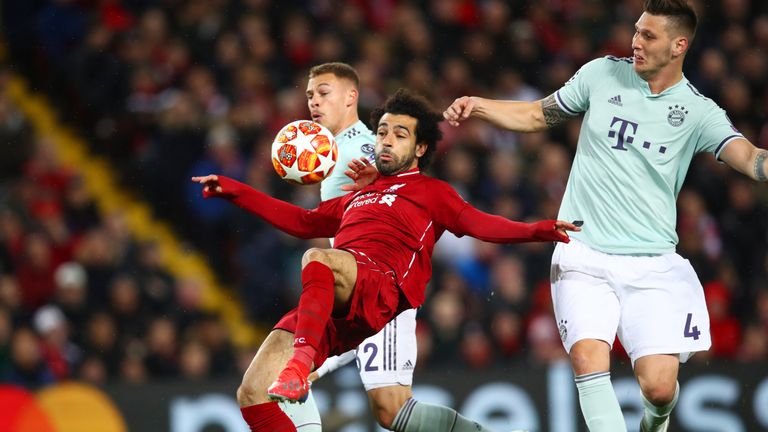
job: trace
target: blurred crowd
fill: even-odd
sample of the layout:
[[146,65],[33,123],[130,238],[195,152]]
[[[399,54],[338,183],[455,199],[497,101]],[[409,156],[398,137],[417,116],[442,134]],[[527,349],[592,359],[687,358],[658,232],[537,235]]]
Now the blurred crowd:
[[[282,1],[254,0],[31,0],[2,3],[2,21],[12,71],[25,75],[58,106],[63,119],[78,126],[96,153],[108,156],[124,185],[151,202],[157,214],[171,221],[181,234],[207,253],[217,273],[237,290],[251,319],[268,326],[295,304],[300,288],[298,268],[303,250],[324,241],[303,242],[282,234],[224,202],[203,201],[189,176],[216,172],[240,179],[263,191],[311,209],[319,200],[318,187],[295,187],[277,179],[268,158],[274,133],[285,123],[308,116],[305,95],[307,68],[326,61],[345,61],[357,68],[361,78],[360,101],[362,119],[398,87],[407,87],[426,95],[440,111],[457,97],[470,94],[516,100],[537,100],[559,88],[584,62],[601,55],[630,56],[633,25],[642,10],[642,0],[347,0]],[[159,266],[153,244],[133,244],[120,216],[95,214],[75,173],[60,172],[53,168],[47,143],[35,139],[8,104],[0,117],[4,163],[2,203],[3,286],[33,283],[34,289],[22,288],[18,307],[3,296],[3,317],[20,313],[30,321],[13,320],[4,340],[36,337],[46,342],[46,324],[62,321],[75,331],[57,339],[79,344],[81,373],[93,373],[90,361],[97,356],[110,376],[130,377],[138,361],[149,374],[173,373],[156,349],[175,345],[178,367],[203,347],[208,354],[211,374],[236,369],[233,351],[218,351],[206,338],[219,321],[178,307],[193,281],[173,281]],[[548,363],[565,357],[552,315],[548,286],[551,245],[499,246],[447,235],[436,245],[434,277],[428,288],[428,301],[419,312],[419,366],[481,367],[512,362]],[[737,174],[707,154],[695,159],[679,200],[679,253],[691,261],[703,284],[711,316],[713,350],[694,359],[718,358],[745,362],[768,361],[768,187]],[[483,209],[517,220],[555,218],[569,172],[581,122],[577,118],[550,132],[524,135],[504,132],[474,121],[453,129],[447,125],[431,173],[451,183],[469,201]],[[754,144],[768,149],[768,3],[757,0],[693,0],[700,17],[700,28],[686,62],[685,75],[704,94],[724,107],[737,128]],[[80,295],[90,314],[72,313],[68,286],[88,284]],[[105,347],[122,336],[131,340],[118,356]],[[154,311],[134,322],[138,309]],[[7,145],[25,139],[30,146]]]
[[150,379],[179,377],[198,379],[233,374],[237,369],[236,352],[219,317],[203,310],[201,283],[194,279],[177,280],[163,266],[159,246],[152,242],[138,242],[132,237],[122,213],[100,214],[78,171],[61,164],[53,143],[34,131],[25,117],[11,102],[7,93],[9,74],[4,69],[0,74],[0,136],[2,151],[0,175],[0,381],[35,388],[60,380],[80,379],[99,384],[115,379],[138,383]]

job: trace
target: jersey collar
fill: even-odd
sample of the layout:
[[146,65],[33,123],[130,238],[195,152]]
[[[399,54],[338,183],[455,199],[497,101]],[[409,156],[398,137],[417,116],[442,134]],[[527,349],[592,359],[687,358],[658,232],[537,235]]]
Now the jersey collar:
[[417,167],[410,170],[394,175],[387,176],[383,175],[379,177],[382,181],[389,182],[398,181],[398,179],[402,179],[404,177],[409,177],[415,175],[420,174],[420,169]]
[[648,98],[658,98],[675,92],[682,87],[685,87],[689,81],[687,79],[684,74],[678,82],[661,92],[657,94],[653,94],[650,89],[648,82],[642,79],[637,73],[633,71],[634,77],[636,83],[640,88],[644,96]]
[[416,167],[412,169],[398,174],[393,177],[401,177],[408,176],[421,173],[418,167]]

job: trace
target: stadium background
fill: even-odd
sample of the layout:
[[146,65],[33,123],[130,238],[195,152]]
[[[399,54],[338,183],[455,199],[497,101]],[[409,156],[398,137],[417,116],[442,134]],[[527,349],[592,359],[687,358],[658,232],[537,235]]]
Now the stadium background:
[[[307,69],[315,63],[341,60],[356,66],[361,76],[361,119],[397,87],[408,87],[426,95],[440,109],[464,94],[534,101],[559,88],[581,64],[599,55],[629,56],[634,23],[643,1],[555,0],[528,1],[468,0],[273,1],[259,0],[3,0],[0,52],[0,383],[0,401],[12,408],[0,414],[8,430],[170,430],[182,432],[243,430],[232,395],[265,330],[298,299],[299,257],[311,243],[291,239],[225,203],[202,202],[190,175],[221,172],[307,208],[317,204],[319,188],[288,186],[274,175],[268,157],[272,136],[285,122],[308,117],[304,92]],[[504,247],[446,236],[436,247],[434,276],[426,305],[419,312],[419,363],[415,377],[418,397],[446,402],[500,430],[514,426],[561,432],[584,430],[551,310],[548,284],[549,246]],[[768,430],[768,189],[732,172],[709,156],[696,158],[679,199],[679,252],[691,261],[704,284],[712,321],[713,349],[683,369],[683,393],[674,430],[730,432]],[[547,133],[517,136],[471,121],[457,129],[447,128],[431,173],[450,182],[468,200],[486,210],[519,220],[554,217],[567,179],[580,123],[578,119]],[[697,88],[725,108],[736,127],[756,145],[768,149],[768,3],[757,0],[693,1],[702,21],[684,72]],[[362,390],[351,367],[318,382],[317,390],[328,430],[373,430]],[[624,354],[616,353],[618,394],[633,426],[637,423],[638,396]],[[90,425],[75,423],[86,411]]]

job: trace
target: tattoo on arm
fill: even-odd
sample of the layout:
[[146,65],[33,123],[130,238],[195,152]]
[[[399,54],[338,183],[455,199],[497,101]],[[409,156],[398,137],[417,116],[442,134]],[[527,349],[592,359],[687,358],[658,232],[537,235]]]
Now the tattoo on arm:
[[768,150],[761,150],[757,155],[755,159],[754,171],[755,177],[758,181],[764,182],[768,181],[768,175],[765,169],[765,160],[768,159]]
[[560,108],[555,99],[554,93],[539,101],[541,102],[544,117],[547,127],[550,128],[560,124],[569,119],[571,116]]

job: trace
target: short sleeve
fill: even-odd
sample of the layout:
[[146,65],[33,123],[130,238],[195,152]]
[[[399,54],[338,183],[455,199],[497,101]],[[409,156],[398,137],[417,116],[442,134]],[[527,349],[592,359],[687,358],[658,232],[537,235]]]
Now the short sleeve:
[[732,141],[743,136],[732,124],[725,111],[714,103],[710,101],[710,105],[707,113],[702,118],[700,125],[700,135],[696,147],[696,152],[708,152],[712,153],[718,158],[723,149]]
[[555,98],[560,108],[568,114],[575,115],[585,112],[589,107],[589,100],[591,91],[592,83],[601,79],[602,70],[606,61],[603,57],[591,61],[582,66],[560,89],[555,92]]

